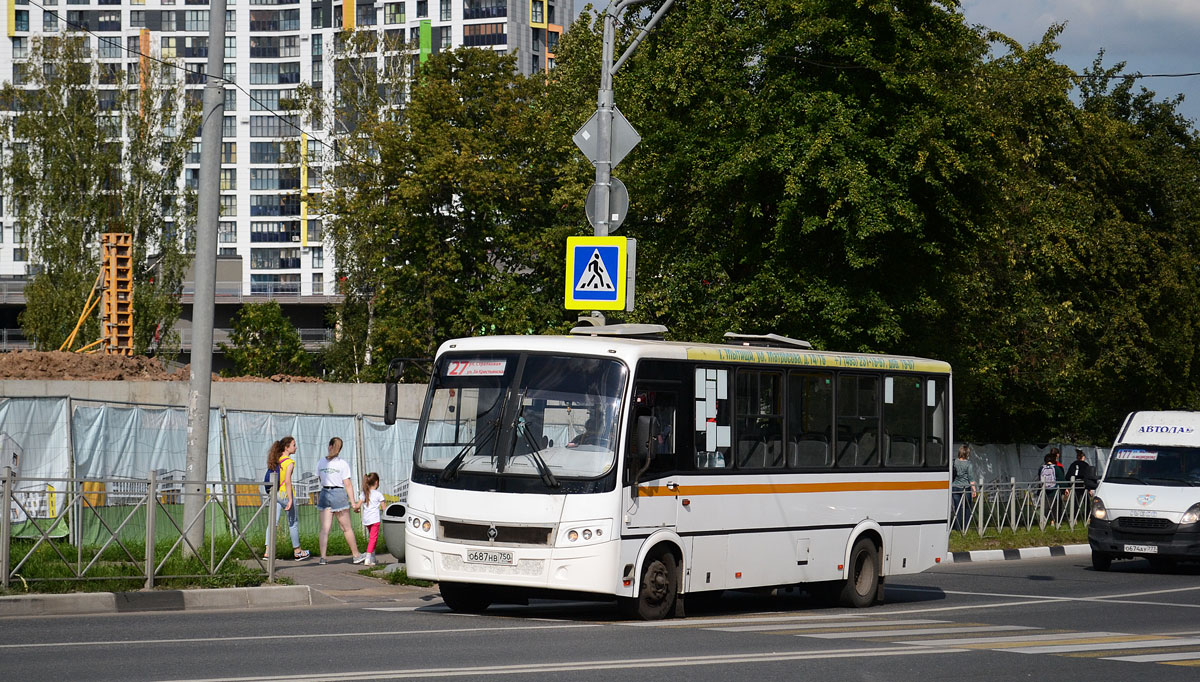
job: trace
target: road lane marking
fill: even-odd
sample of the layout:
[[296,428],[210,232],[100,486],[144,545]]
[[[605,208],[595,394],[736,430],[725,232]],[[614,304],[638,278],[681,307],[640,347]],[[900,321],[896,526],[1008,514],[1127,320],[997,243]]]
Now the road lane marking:
[[[1008,649],[1013,652],[1027,654],[1052,654],[1087,651],[1096,651],[1115,648],[1122,649],[1160,647],[1165,645],[1176,644],[1182,646],[1200,644],[1200,640],[1178,640],[1155,638],[1151,636],[1128,636],[1124,638],[1102,638],[1090,643],[1085,640],[1078,640],[1078,644],[1071,644],[1072,640],[1066,640],[1062,645],[1025,647]],[[1121,643],[1120,647],[1113,647],[1112,643]]]
[[1007,625],[1009,626],[970,626],[964,627],[958,626],[939,628],[916,628],[889,630],[885,629],[824,633],[797,633],[798,636],[822,639],[846,639],[859,637],[868,638],[904,636],[927,634],[946,634],[980,632],[1017,631],[1041,630],[1037,627]]
[[1103,660],[1110,660],[1130,662],[1158,662],[1192,660],[1200,660],[1200,652],[1194,651],[1181,652],[1150,654],[1144,654],[1124,656],[1105,656]]
[[725,632],[757,632],[775,630],[835,629],[844,629],[874,626],[930,624],[943,624],[949,622],[942,620],[904,619],[902,620],[869,620],[834,622],[792,623],[780,623],[706,628],[714,631]]
[[776,615],[766,614],[757,616],[734,617],[706,618],[674,620],[623,622],[617,622],[612,624],[633,627],[688,627],[738,623],[795,622],[847,619],[867,619],[867,617],[843,614],[787,615],[780,614]]
[[290,634],[268,635],[204,637],[161,639],[45,642],[37,642],[18,644],[0,644],[0,649],[24,649],[56,647],[111,646],[220,642],[323,639],[361,637],[381,637],[432,634],[467,634],[477,632],[524,630],[573,629],[603,627],[603,624],[595,623],[578,624],[571,623],[556,625],[519,626],[515,627],[510,625],[489,627],[391,631],[374,632],[370,631],[339,633]]
[[907,640],[896,643],[903,644],[938,646],[959,646],[996,643],[997,644],[1011,643],[1016,646],[1031,642],[1060,640],[1065,636],[1083,636],[1087,637],[1110,636],[1121,636],[1122,633],[1098,632],[1041,631],[1044,634],[1032,635],[1028,634],[1020,635],[1008,635],[988,637],[934,638],[919,640]]
[[960,652],[952,648],[942,650],[906,647],[888,647],[829,650],[816,652],[779,652],[637,659],[534,663],[505,666],[378,670],[341,673],[324,673],[316,674],[199,678],[191,680],[174,680],[174,682],[285,682],[318,678],[332,682],[355,680],[508,675],[524,675],[560,672],[577,672],[647,668],[747,664],[804,660],[918,655]]

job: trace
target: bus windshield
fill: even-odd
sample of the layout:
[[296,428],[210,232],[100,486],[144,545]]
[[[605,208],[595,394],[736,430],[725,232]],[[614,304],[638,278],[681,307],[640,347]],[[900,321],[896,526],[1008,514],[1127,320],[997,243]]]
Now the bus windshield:
[[552,488],[559,478],[596,478],[609,472],[616,461],[618,417],[627,374],[625,366],[614,359],[511,353],[462,354],[441,357],[433,381],[433,392],[425,407],[423,437],[417,448],[416,466],[440,472],[445,481],[464,473],[541,477]]
[[1200,486],[1200,449],[1186,447],[1156,446],[1118,446],[1111,457],[1105,480],[1117,483],[1137,483],[1151,485],[1190,486]]

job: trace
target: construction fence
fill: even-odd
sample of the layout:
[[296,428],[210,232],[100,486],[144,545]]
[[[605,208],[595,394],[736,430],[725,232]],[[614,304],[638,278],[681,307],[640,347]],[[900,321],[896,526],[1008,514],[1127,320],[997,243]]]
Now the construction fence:
[[[83,524],[74,528],[61,517],[70,493],[55,487],[54,480],[69,482],[96,512],[90,518],[136,504],[146,498],[148,475],[155,475],[155,495],[162,505],[177,505],[182,492],[187,448],[187,415],[184,407],[99,403],[62,397],[44,398],[0,398],[0,467],[9,466],[17,479],[11,494],[22,503],[9,505],[13,537],[21,537],[27,517],[60,520],[53,525],[55,536],[70,536],[86,545],[107,533],[99,524]],[[351,465],[356,492],[365,472],[379,473],[382,491],[389,502],[405,499],[417,421],[403,418],[392,425],[364,415],[317,415],[280,412],[213,409],[210,413],[207,463],[203,476],[209,483],[209,493],[220,496],[231,511],[257,509],[265,497],[262,485],[268,447],[277,439],[291,435],[297,442],[295,482],[302,533],[317,533],[319,521],[314,505],[320,486],[315,472],[319,461],[326,456],[331,437],[343,439],[341,457]]]

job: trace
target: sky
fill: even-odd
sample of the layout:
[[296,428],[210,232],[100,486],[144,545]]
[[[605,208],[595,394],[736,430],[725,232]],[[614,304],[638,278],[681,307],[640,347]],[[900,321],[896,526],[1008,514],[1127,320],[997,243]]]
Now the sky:
[[[1062,46],[1057,59],[1078,72],[1090,66],[1099,50],[1104,49],[1106,67],[1125,60],[1127,72],[1158,73],[1200,72],[1200,0],[960,0],[962,11],[968,23],[979,24],[1001,32],[1023,44],[1037,42],[1052,23],[1066,23],[1066,28],[1058,39]],[[1182,93],[1186,98],[1179,111],[1200,127],[1200,75],[1183,78],[1154,78],[1141,80],[1142,85],[1164,99]],[[605,0],[575,0],[575,10],[579,13],[588,2],[603,8]]]
[[[1059,38],[1061,47],[1057,59],[1078,72],[1089,67],[1100,49],[1105,49],[1104,65],[1110,66],[1122,61],[1126,62],[1125,72],[1160,73],[1187,73],[1200,71],[1200,0],[961,0],[963,14],[970,24],[980,24],[1001,32],[1023,44],[1037,42],[1052,23],[1066,23],[1066,28]],[[1139,83],[1164,100],[1182,92],[1186,99],[1178,110],[1195,124],[1200,123],[1200,75],[1182,78],[1145,78]]]

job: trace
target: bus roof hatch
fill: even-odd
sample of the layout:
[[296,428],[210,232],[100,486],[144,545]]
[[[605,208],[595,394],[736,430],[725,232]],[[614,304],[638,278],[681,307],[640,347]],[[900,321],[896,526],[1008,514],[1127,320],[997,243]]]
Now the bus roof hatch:
[[731,332],[725,332],[724,337],[729,343],[750,346],[812,349],[812,344],[808,341],[796,339],[775,334],[758,335],[742,334]]

